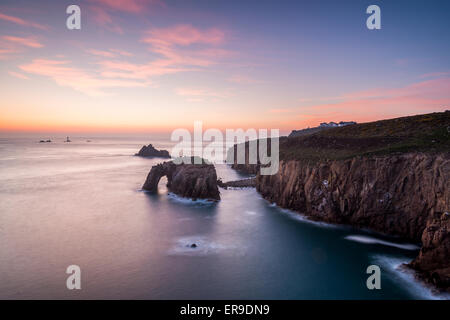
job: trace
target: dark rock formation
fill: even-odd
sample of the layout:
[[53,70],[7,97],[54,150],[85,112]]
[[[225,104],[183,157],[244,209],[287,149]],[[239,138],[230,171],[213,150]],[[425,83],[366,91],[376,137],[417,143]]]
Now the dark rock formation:
[[224,182],[220,179],[217,182],[218,186],[223,188],[226,189],[229,187],[236,188],[255,187],[256,185],[256,180],[253,176],[253,178],[244,179],[240,180]]
[[194,243],[189,246],[192,248],[197,248],[197,245]]
[[436,214],[429,219],[426,227],[422,235],[422,247],[417,258],[410,263],[409,266],[418,271],[421,278],[431,283],[440,289],[449,291],[450,285],[450,213],[446,212],[442,214]]
[[358,227],[367,228],[387,234],[400,236],[413,241],[422,241],[424,246],[421,254],[412,265],[417,270],[429,281],[441,283],[441,288],[449,289],[447,280],[450,275],[449,260],[449,237],[448,216],[439,220],[434,219],[435,215],[441,216],[445,212],[450,212],[450,157],[446,154],[409,153],[374,157],[358,157],[346,160],[323,161],[317,163],[297,160],[281,161],[278,173],[272,176],[256,176],[256,188],[264,198],[282,207],[298,211],[314,219],[332,223],[347,224]]
[[167,186],[170,191],[180,196],[195,199],[199,198],[203,199],[220,200],[220,194],[217,185],[217,177],[214,165],[205,163],[199,164],[176,164],[172,161],[168,161],[154,166],[152,167],[142,188],[153,193],[157,191],[158,184],[161,177],[166,176],[168,181]]
[[170,155],[168,151],[166,150],[158,150],[152,146],[152,144],[147,145],[149,146],[143,146],[138,153],[134,154],[137,156],[146,157],[155,157],[166,158],[170,158]]

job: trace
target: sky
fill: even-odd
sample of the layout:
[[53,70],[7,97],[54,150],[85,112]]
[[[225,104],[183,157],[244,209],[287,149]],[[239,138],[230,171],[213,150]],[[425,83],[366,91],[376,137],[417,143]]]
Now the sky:
[[[450,1],[347,1],[184,0],[53,0],[1,0],[0,5],[0,132],[112,132],[119,133],[148,132],[167,132],[179,128],[192,128],[194,121],[203,121],[203,128],[255,128],[280,129],[282,133],[313,126],[325,121],[352,121],[363,122],[416,114],[443,111],[450,108]],[[66,8],[73,3],[81,8],[81,30],[69,30],[66,26]],[[374,3],[381,8],[381,30],[369,30],[366,26],[366,8]]]

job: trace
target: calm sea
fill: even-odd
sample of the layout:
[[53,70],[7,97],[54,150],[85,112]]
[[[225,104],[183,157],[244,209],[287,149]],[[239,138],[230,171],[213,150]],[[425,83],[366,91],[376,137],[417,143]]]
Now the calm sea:
[[[418,253],[412,246],[354,229],[309,222],[300,215],[279,208],[263,200],[254,189],[221,190],[221,201],[215,204],[187,200],[168,194],[163,178],[157,195],[140,191],[150,167],[162,159],[145,159],[133,156],[143,144],[152,143],[158,148],[170,148],[171,142],[150,138],[119,138],[71,137],[72,143],[64,143],[62,137],[53,138],[53,143],[38,143],[40,137],[2,138],[0,140],[0,297],[9,299],[38,298],[79,299],[83,298],[128,299],[402,299],[433,298],[427,289],[412,280],[412,276],[398,270],[397,266],[412,259]],[[373,263],[381,267],[381,290],[368,290],[366,286],[366,268]],[[67,290],[66,285],[66,267],[77,264],[81,269],[81,290]],[[243,177],[224,165],[217,165],[218,176],[225,181]],[[193,243],[198,245],[194,250],[188,246]]]

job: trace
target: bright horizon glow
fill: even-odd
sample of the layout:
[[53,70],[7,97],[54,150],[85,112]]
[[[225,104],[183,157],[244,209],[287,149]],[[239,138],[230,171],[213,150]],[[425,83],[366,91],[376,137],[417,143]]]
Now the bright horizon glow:
[[[67,3],[49,0],[21,2],[6,0],[0,6],[0,115],[0,132],[4,134],[29,132],[80,133],[168,133],[177,128],[192,129],[195,120],[202,121],[205,128],[232,129],[264,128],[277,130],[286,135],[292,130],[316,126],[321,122],[355,121],[359,123],[450,109],[450,46],[449,39],[450,22],[446,15],[450,8],[448,1],[437,1],[431,5],[418,1],[378,1],[382,11],[382,30],[370,31],[365,26],[365,1],[339,2],[326,0],[310,2],[297,1],[280,4],[276,2],[187,0],[182,2],[157,0],[79,0],[82,13],[82,30],[68,31],[65,26]],[[420,32],[411,32],[417,29],[417,12],[421,12]]]

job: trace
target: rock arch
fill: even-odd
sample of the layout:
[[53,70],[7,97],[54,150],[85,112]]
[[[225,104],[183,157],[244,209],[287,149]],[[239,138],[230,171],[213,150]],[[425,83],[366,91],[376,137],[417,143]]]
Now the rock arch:
[[161,163],[152,167],[142,188],[145,190],[156,193],[161,177],[166,176],[168,181],[167,186],[168,190],[180,196],[196,199],[196,198],[215,200],[220,200],[220,193],[217,184],[217,175],[214,165],[210,164],[176,164],[171,161],[167,162]]

